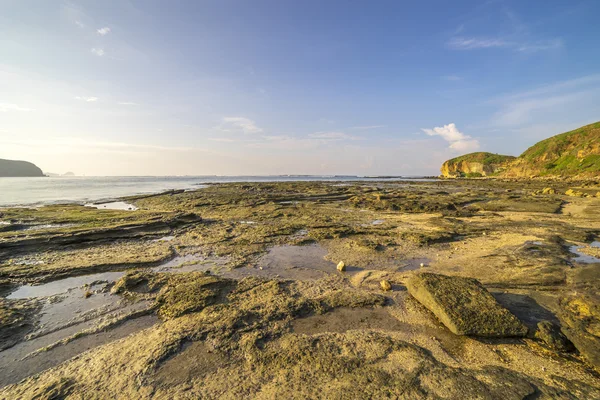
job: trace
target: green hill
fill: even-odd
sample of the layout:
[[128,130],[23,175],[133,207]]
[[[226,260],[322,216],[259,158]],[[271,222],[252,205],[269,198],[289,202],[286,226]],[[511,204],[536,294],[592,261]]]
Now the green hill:
[[525,151],[509,168],[504,175],[512,177],[547,176],[575,176],[584,178],[591,177],[598,177],[600,173],[600,121],[572,131],[553,136],[537,143]]
[[523,153],[518,158],[483,152],[471,153],[444,162],[441,169],[442,175],[446,177],[457,177],[496,176],[521,178],[542,177],[600,178],[600,121],[569,132],[563,133],[538,142]]
[[35,165],[29,162],[24,161],[20,161],[0,159],[0,177],[40,177],[44,176],[42,170]]
[[475,152],[451,159],[447,161],[442,165],[441,170],[442,175],[446,177],[477,177],[494,175],[504,170],[509,163],[515,159],[515,157],[484,152]]

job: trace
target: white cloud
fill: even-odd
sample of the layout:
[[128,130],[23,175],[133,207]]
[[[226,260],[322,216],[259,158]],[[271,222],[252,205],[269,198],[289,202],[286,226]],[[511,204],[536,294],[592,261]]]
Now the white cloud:
[[104,36],[111,32],[111,29],[108,27],[104,27],[97,29],[97,33],[102,36]]
[[152,150],[165,151],[171,151],[186,152],[190,151],[201,150],[201,148],[180,146],[166,146],[147,144],[120,142],[101,141],[86,139],[75,137],[55,137],[51,139],[46,138],[32,139],[14,139],[2,140],[0,137],[0,144],[9,145],[17,145],[30,147],[53,148],[65,150],[74,149],[81,149],[85,148],[99,152],[121,152],[126,151],[131,152]]
[[358,139],[357,137],[349,135],[345,133],[341,132],[316,132],[314,133],[308,135],[308,136],[313,139],[318,139],[330,141],[343,140],[354,140]]
[[475,139],[470,139],[472,140],[462,140],[451,143],[449,147],[450,149],[455,150],[459,152],[471,152],[477,150],[480,146],[479,141]]
[[522,43],[517,46],[516,50],[521,52],[530,53],[540,51],[556,49],[563,47],[564,43],[562,39],[553,39],[553,40],[537,42],[527,43]]
[[100,48],[92,48],[91,51],[94,54],[101,57],[105,55],[105,53],[104,49]]
[[86,97],[76,96],[75,99],[87,102],[95,102],[99,99],[96,97]]
[[133,102],[118,102],[119,105],[132,106],[137,106],[140,104]]
[[498,38],[472,38],[456,37],[451,39],[448,43],[449,47],[460,50],[464,50],[481,49],[499,47],[506,47],[512,44]]
[[237,141],[231,138],[218,138],[212,137],[207,139],[210,141],[218,142],[222,142],[231,143],[235,142]]
[[488,102],[492,104],[497,104],[501,107],[492,118],[492,123],[497,126],[517,126],[534,121],[539,118],[546,119],[543,115],[553,115],[569,113],[568,108],[575,109],[580,108],[585,109],[585,103],[594,104],[597,100],[597,95],[600,89],[600,74],[596,74],[545,85],[533,89],[497,97]]
[[85,26],[85,24],[78,20],[76,20],[75,23],[79,28],[84,28]]
[[448,47],[458,50],[471,50],[497,48],[503,48],[525,53],[533,53],[538,51],[542,51],[556,49],[563,47],[563,41],[561,38],[531,42],[526,40],[508,40],[501,38],[453,37],[448,43]]
[[368,126],[355,126],[350,128],[350,129],[357,130],[368,130],[373,129],[384,128],[388,126],[386,125],[372,125]]
[[555,109],[569,103],[574,103],[582,100],[586,95],[594,93],[592,91],[584,91],[575,93],[565,94],[547,97],[541,97],[526,99],[517,102],[506,104],[502,110],[497,113],[494,117],[495,124],[504,126],[507,125],[519,125],[532,119],[532,114],[537,111]]
[[11,111],[26,112],[33,111],[33,109],[22,107],[16,104],[4,103],[0,103],[0,112],[7,112]]
[[216,128],[222,131],[241,130],[245,133],[248,134],[260,133],[263,132],[263,129],[257,126],[253,120],[243,117],[224,117],[220,126]]
[[439,136],[450,143],[449,149],[462,152],[465,151],[472,151],[478,149],[480,146],[478,140],[471,137],[460,132],[454,123],[451,123],[442,127],[435,127],[432,129],[422,129],[423,132],[430,136]]

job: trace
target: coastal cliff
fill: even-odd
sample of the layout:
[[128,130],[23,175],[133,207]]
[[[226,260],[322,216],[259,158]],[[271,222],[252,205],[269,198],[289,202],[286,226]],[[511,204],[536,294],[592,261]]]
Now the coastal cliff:
[[509,163],[516,159],[512,156],[501,155],[484,152],[477,152],[464,155],[444,162],[441,168],[441,174],[445,177],[478,177],[494,175],[504,170]]
[[554,136],[539,142],[529,148],[517,158],[482,152],[467,154],[444,162],[441,168],[442,177],[467,177],[494,176],[516,178],[564,178],[585,179],[594,178],[600,176],[600,121],[571,131]]
[[0,159],[0,177],[43,177],[44,175],[41,169],[32,163],[25,161],[8,160],[4,159]]
[[600,176],[600,121],[571,131],[554,136],[539,142],[528,149],[512,163],[502,176],[508,177],[561,177],[592,178]]

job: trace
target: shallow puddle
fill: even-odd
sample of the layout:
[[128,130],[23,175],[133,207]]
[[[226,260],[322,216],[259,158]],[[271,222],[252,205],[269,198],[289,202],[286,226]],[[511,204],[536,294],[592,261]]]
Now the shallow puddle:
[[[63,361],[91,348],[125,336],[158,322],[156,316],[142,316],[127,321],[128,316],[143,313],[151,307],[151,302],[144,300],[131,300],[109,292],[110,285],[130,271],[113,271],[66,278],[39,285],[22,285],[7,295],[7,299],[36,299],[42,304],[39,312],[35,316],[35,328],[24,340],[0,352],[0,385],[12,383],[32,374],[54,366]],[[189,255],[174,258],[151,270],[156,272],[175,273],[207,269],[227,262],[226,258],[209,258],[198,255]],[[62,344],[48,351],[39,350],[85,331],[92,330],[119,319],[127,319],[121,324],[103,331],[82,336],[66,344]]]
[[[78,338],[64,345],[45,351],[39,352],[25,359],[23,357],[40,348],[60,340],[65,332],[58,332],[46,336],[42,340],[28,341],[20,343],[0,353],[0,387],[17,382],[27,377],[56,366],[63,362],[88,350],[96,347],[122,338],[158,323],[159,319],[153,315],[149,315],[126,321],[110,330],[96,333]],[[67,329],[73,334],[80,331],[81,327],[75,326]]]
[[175,239],[175,236],[166,236],[153,240],[153,242],[167,242],[171,241]]
[[578,263],[600,263],[600,257],[593,256],[585,253],[580,250],[584,248],[589,247],[596,249],[600,249],[600,241],[595,241],[588,245],[584,246],[578,245],[574,245],[570,246],[569,251],[577,255],[573,260]]
[[131,204],[121,201],[115,201],[117,202],[99,203],[89,203],[84,205],[87,207],[92,207],[98,209],[115,210],[130,211],[134,211],[139,209]]
[[273,247],[262,257],[259,260],[256,268],[242,268],[233,271],[251,270],[252,275],[284,279],[305,280],[319,279],[330,274],[338,274],[351,275],[363,269],[352,266],[347,266],[345,272],[339,272],[336,268],[336,264],[324,258],[329,253],[326,249],[316,244],[312,245],[300,246],[285,245]]
[[117,272],[109,272],[86,275],[66,278],[39,285],[25,285],[21,286],[15,291],[10,294],[7,298],[12,299],[32,298],[52,296],[65,293],[71,289],[79,288],[85,285],[90,285],[96,282],[114,282],[126,273],[123,271],[119,271]]
[[417,270],[421,268],[426,267],[431,261],[431,259],[427,258],[414,258],[412,259],[407,259],[402,261],[403,265],[400,269],[402,271],[410,271]]

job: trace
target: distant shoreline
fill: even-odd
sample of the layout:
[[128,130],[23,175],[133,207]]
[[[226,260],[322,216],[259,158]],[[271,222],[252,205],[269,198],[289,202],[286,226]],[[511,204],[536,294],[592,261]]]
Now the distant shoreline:
[[177,190],[194,190],[200,188],[204,185],[226,183],[293,182],[344,182],[411,181],[437,181],[439,177],[372,177],[344,176],[278,175],[274,176],[164,176],[154,177],[150,176],[140,177],[43,177],[43,179],[19,178],[0,179],[0,208],[19,207],[35,207],[56,204],[83,204],[115,201],[126,197],[158,194],[163,192]]

